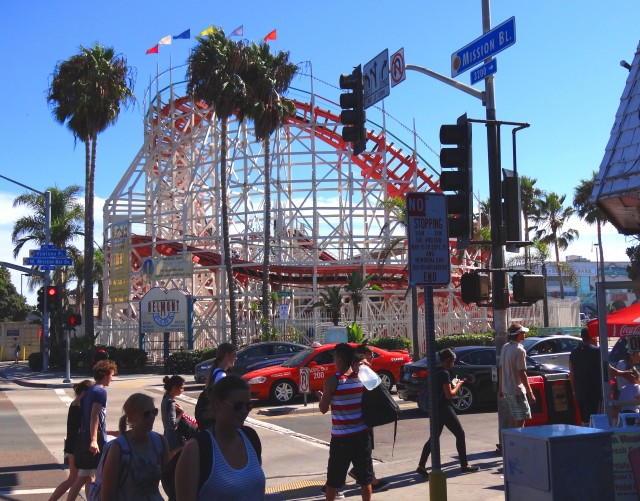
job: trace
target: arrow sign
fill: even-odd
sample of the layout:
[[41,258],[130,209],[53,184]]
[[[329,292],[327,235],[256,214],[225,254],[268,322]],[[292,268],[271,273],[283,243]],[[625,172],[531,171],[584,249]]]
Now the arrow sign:
[[486,33],[466,46],[453,53],[451,57],[451,76],[454,77],[481,63],[486,59],[493,56],[514,44],[516,40],[515,29],[515,17],[512,17]]
[[30,257],[43,258],[63,258],[67,257],[67,249],[44,250],[30,250],[29,253]]
[[495,74],[497,71],[497,61],[494,59],[489,62],[483,65],[478,68],[471,71],[471,86],[477,83],[491,75]]
[[49,258],[32,257],[28,258],[23,258],[23,264],[29,266],[70,266],[74,263],[71,258]]

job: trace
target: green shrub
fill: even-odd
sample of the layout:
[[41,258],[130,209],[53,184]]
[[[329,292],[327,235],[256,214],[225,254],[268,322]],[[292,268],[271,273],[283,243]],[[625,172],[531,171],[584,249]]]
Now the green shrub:
[[370,339],[368,342],[370,345],[375,346],[382,349],[389,350],[406,350],[411,352],[412,347],[412,343],[410,339],[398,336],[383,336]]
[[187,350],[177,351],[173,353],[165,360],[164,369],[164,374],[190,374],[194,373],[195,367],[198,363],[215,357],[216,353],[216,349],[207,348],[203,350]]
[[484,333],[482,334],[455,334],[440,336],[435,339],[435,345],[437,351],[447,348],[453,348],[463,346],[494,346],[495,344],[493,333]]

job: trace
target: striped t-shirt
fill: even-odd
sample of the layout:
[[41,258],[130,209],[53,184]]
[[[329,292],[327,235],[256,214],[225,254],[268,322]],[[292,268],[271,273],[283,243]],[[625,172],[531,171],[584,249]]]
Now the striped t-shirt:
[[352,374],[348,376],[336,373],[337,380],[337,387],[332,397],[331,404],[332,429],[331,434],[334,437],[343,437],[369,430],[363,419],[361,405],[364,387],[357,375]]

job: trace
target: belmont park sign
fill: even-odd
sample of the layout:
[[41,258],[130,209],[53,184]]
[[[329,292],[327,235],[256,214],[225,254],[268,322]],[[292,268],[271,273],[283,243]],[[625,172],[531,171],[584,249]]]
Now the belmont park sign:
[[167,290],[156,287],[149,290],[144,296],[141,301],[141,329],[142,333],[181,331],[185,332],[187,329],[187,303],[188,305],[187,296],[184,292],[176,289]]

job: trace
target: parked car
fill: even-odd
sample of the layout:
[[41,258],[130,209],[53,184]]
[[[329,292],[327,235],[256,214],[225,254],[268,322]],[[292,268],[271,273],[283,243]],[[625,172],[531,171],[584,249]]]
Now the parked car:
[[[258,368],[277,365],[287,360],[292,356],[297,353],[308,348],[307,346],[301,344],[288,342],[262,342],[253,344],[241,349],[237,353],[237,357],[235,365],[228,371],[240,375]],[[204,383],[210,372],[214,359],[209,359],[196,365],[194,375],[194,379],[199,383]]]
[[[314,348],[307,348],[280,365],[265,368],[246,373],[243,377],[249,383],[251,390],[251,398],[261,400],[269,399],[275,404],[286,404],[298,395],[300,382],[300,368],[307,366],[310,370],[310,378],[309,385],[311,393],[323,389],[325,377],[336,372],[336,368],[333,360],[335,348],[335,344],[329,344]],[[384,385],[389,389],[398,381],[401,365],[412,361],[407,350],[395,350],[389,351],[371,346],[373,353],[372,369],[380,376]]]
[[565,367],[569,367],[569,357],[572,350],[579,346],[582,342],[580,337],[560,335],[552,335],[554,336],[536,337],[529,337],[524,339],[522,343],[528,356],[542,364],[551,364]]
[[[456,362],[450,372],[452,378],[467,379],[457,394],[452,400],[452,404],[457,413],[467,412],[478,404],[497,402],[497,383],[493,375],[496,370],[496,352],[495,347],[481,346],[466,346],[452,349],[456,356]],[[404,400],[416,400],[419,394],[426,386],[428,361],[426,357],[416,362],[405,364],[400,370],[400,378],[397,384],[398,396]],[[562,372],[568,374],[568,368],[542,364],[527,356],[527,372],[528,376]],[[421,407],[424,412],[428,410]]]

